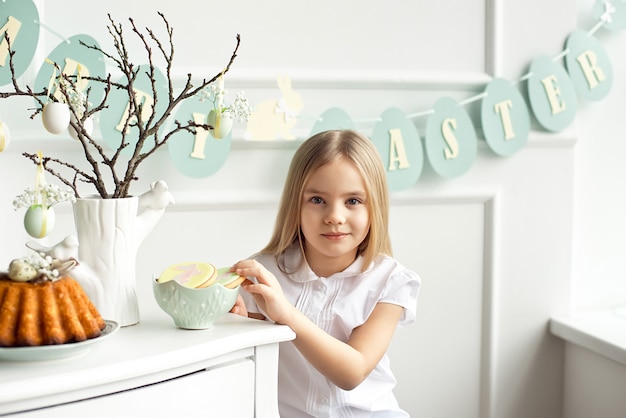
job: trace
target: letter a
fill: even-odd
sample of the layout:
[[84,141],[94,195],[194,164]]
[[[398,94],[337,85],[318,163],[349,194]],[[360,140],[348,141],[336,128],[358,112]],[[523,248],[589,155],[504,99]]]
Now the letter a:
[[396,171],[396,162],[397,164],[397,169],[406,169],[410,167],[403,141],[401,130],[396,128],[397,129],[389,129],[390,138],[389,163],[388,171]]

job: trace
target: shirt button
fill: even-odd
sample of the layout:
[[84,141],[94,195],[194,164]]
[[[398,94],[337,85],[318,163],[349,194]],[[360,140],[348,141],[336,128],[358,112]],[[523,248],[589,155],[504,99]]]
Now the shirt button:
[[329,399],[325,397],[326,398],[322,398],[322,402],[323,404],[327,404],[329,403]]

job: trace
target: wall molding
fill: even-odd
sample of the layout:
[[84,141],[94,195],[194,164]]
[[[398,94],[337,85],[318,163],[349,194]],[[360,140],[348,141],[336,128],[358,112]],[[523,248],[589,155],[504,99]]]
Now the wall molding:
[[502,45],[501,36],[501,26],[497,23],[502,20],[500,14],[501,6],[497,0],[487,0],[485,4],[486,15],[485,18],[485,32],[485,52],[486,50],[485,58],[486,62],[485,63],[486,72],[492,76],[497,76],[501,74],[501,65],[496,57],[501,56]]
[[500,233],[501,226],[499,217],[501,197],[499,188],[473,188],[469,187],[442,193],[424,194],[415,192],[401,196],[392,196],[391,206],[440,205],[458,205],[476,203],[483,205],[484,229],[483,268],[481,325],[481,351],[479,402],[479,417],[484,418],[495,417],[495,390],[494,386],[497,362],[496,356],[497,350],[496,341],[498,298],[498,273],[500,269],[499,263]]
[[[69,138],[51,138],[41,139],[41,133],[33,131],[20,132],[20,137],[16,140],[14,132],[12,141],[2,154],[7,154],[27,152],[34,152],[33,150],[42,149],[48,152],[58,153],[63,152],[82,152],[74,141]],[[578,135],[575,131],[571,130],[555,133],[536,130],[531,131],[525,147],[538,148],[573,148],[577,141]],[[233,138],[230,151],[235,152],[242,150],[295,150],[305,138],[305,134],[298,140],[250,141],[243,139],[243,135],[237,135]],[[482,137],[482,132],[477,130],[479,149],[490,150]],[[102,137],[98,135],[95,139],[102,142]],[[425,139],[422,131],[420,132],[421,140]],[[156,152],[168,152],[162,149]],[[233,133],[239,133],[236,129]]]
[[485,201],[484,209],[485,229],[483,268],[484,269],[482,294],[483,298],[481,349],[480,407],[479,417],[490,418],[495,417],[495,388],[497,360],[496,356],[498,352],[496,341],[498,298],[499,293],[497,275],[500,270],[499,266],[500,230],[499,218],[501,198],[497,192],[492,195],[490,199]]
[[[285,74],[289,76],[296,91],[311,89],[320,90],[346,89],[371,90],[421,90],[426,89],[430,91],[445,90],[456,90],[461,92],[482,90],[492,77],[488,74],[483,72],[461,72],[457,71],[441,72],[400,71],[390,70],[373,70],[347,71],[336,69],[315,69],[294,68],[280,71],[272,70],[245,70],[231,69],[228,74],[228,81],[229,89],[277,89],[276,80],[278,75]],[[206,68],[192,68],[185,72],[173,72],[172,75],[175,86],[185,84],[187,73],[196,74],[206,73]]]

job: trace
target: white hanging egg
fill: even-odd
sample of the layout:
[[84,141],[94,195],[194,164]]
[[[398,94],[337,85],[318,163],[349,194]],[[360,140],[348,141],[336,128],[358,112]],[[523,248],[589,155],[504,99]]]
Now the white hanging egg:
[[34,205],[29,207],[24,216],[24,225],[25,229],[30,236],[34,238],[42,238],[48,235],[52,230],[55,224],[55,214],[53,208],[47,208],[46,210],[40,205]]
[[47,131],[53,134],[59,134],[68,128],[70,119],[70,112],[68,107],[65,103],[55,102],[49,102],[43,107],[42,120],[44,126]]
[[209,125],[214,127],[209,131],[215,139],[221,139],[227,136],[230,132],[233,126],[233,119],[230,113],[220,113],[218,114],[215,110],[211,110],[208,115],[207,121]]
[[[92,117],[89,117],[84,121],[83,126],[87,134],[88,134],[90,137],[93,132],[94,125]],[[78,134],[74,128],[70,125],[68,127],[68,132],[71,137],[76,140],[78,140]],[[74,121],[74,117],[75,116],[71,115],[71,120]]]
[[4,122],[0,122],[0,153],[4,151],[9,144],[10,143],[11,135],[8,127]]

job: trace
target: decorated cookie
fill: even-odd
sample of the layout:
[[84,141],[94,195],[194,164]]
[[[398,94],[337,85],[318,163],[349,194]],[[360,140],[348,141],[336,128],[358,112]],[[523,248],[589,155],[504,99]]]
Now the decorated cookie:
[[224,287],[233,289],[240,285],[245,279],[245,277],[240,276],[235,273],[230,272],[229,266],[224,268],[220,268],[217,272],[217,276],[215,282],[223,285]]
[[158,283],[164,283],[173,280],[185,287],[195,289],[199,289],[206,288],[218,283],[229,289],[235,289],[246,279],[234,273],[230,272],[230,267],[226,267],[218,269],[213,264],[202,262],[186,262],[172,265],[165,269],[157,280]]
[[172,265],[165,269],[158,279],[157,281],[161,283],[167,282],[173,280],[186,287],[191,288],[201,288],[210,286],[214,282],[217,275],[217,269],[211,263],[197,262],[185,262]]

